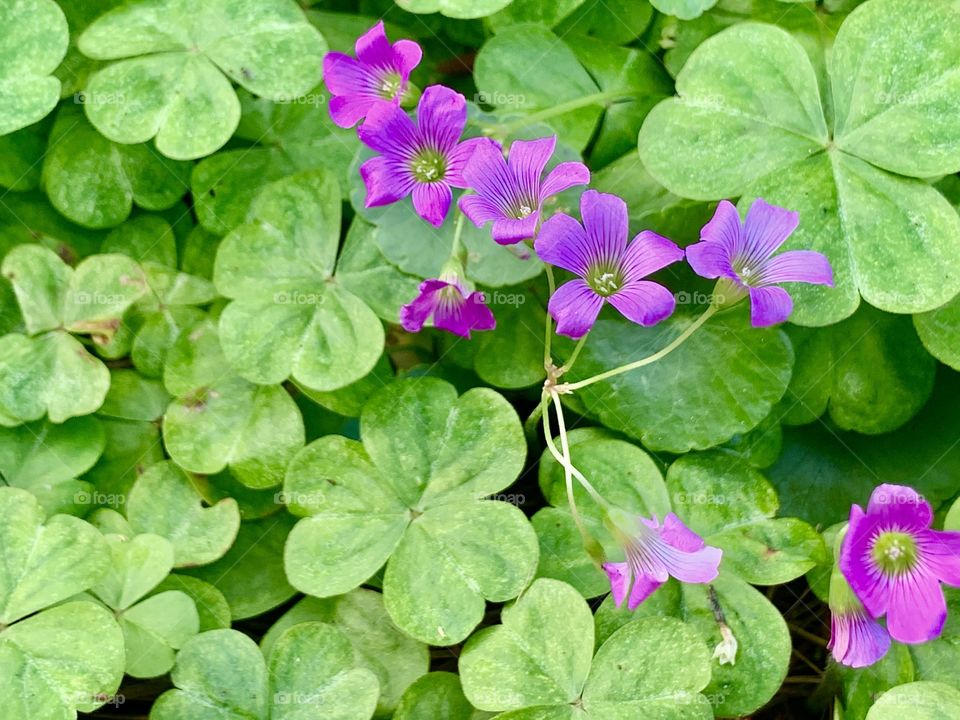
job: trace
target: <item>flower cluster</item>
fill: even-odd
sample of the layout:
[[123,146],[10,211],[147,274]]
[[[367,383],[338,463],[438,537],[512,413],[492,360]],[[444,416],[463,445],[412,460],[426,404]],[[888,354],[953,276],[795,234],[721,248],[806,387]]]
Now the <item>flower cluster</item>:
[[[324,62],[324,79],[333,97],[329,109],[337,125],[357,128],[359,139],[376,154],[360,167],[368,207],[384,206],[411,197],[414,211],[429,224],[440,228],[449,215],[454,189],[463,190],[457,208],[478,227],[490,226],[493,240],[504,245],[530,242],[541,260],[577,276],[559,287],[547,306],[559,334],[578,339],[588,332],[607,303],[629,320],[648,327],[672,315],[676,300],[668,289],[647,276],[685,258],[698,275],[719,281],[714,296],[726,306],[749,296],[753,326],[764,326],[786,321],[793,307],[790,295],[780,284],[788,281],[832,285],[831,265],[823,255],[806,249],[774,254],[798,225],[798,214],[756,199],[743,222],[732,204],[721,201],[712,220],[701,230],[701,241],[684,250],[655,232],[643,231],[629,242],[627,204],[617,196],[588,191],[582,195],[580,221],[560,212],[544,219],[546,201],[572,187],[590,184],[590,172],[582,162],[561,162],[545,173],[556,150],[557,136],[515,141],[506,149],[489,137],[464,137],[468,121],[465,96],[439,84],[424,89],[412,119],[402,107],[418,95],[409,78],[423,56],[417,43],[405,40],[390,44],[381,21],[356,42],[356,57],[330,52]],[[477,308],[483,297],[468,284],[455,241],[443,278],[425,280],[416,299],[402,309],[400,322],[407,331],[418,332],[431,318],[435,327],[469,338],[471,331],[495,328],[491,312]]]
[[[830,648],[836,661],[854,667],[863,667],[877,662],[886,654],[892,640],[907,644],[919,644],[937,638],[942,632],[947,616],[947,607],[941,583],[960,587],[960,532],[938,531],[931,528],[934,514],[929,503],[913,489],[905,486],[882,484],[873,491],[866,511],[858,505],[852,506],[848,525],[841,541],[838,564],[831,579],[830,604],[832,614]],[[885,618],[885,626],[878,621]]]

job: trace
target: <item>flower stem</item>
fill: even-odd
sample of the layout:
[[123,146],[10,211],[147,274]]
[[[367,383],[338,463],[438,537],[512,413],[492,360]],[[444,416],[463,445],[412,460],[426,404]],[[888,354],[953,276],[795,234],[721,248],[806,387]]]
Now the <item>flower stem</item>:
[[592,384],[653,363],[663,358],[681,345],[715,313],[719,310],[715,305],[711,305],[675,339],[659,351],[647,357],[574,383],[565,384],[557,386],[557,392],[565,393],[574,391]]
[[562,403],[558,394],[551,393],[557,416],[558,432],[566,461],[565,467],[569,469],[570,473],[575,476],[599,507],[605,510],[608,506],[606,501],[580,471],[573,466],[571,458],[565,425]]
[[621,89],[594,93],[546,108],[509,122],[497,125],[488,126],[490,133],[506,136],[512,132],[535,123],[555,117],[581,108],[593,105],[602,105],[612,101],[630,99],[636,96],[636,90],[625,90]]
[[578,341],[570,357],[564,365],[557,372],[558,377],[568,372],[574,365],[588,337],[589,333],[587,333]]
[[[553,330],[552,325],[552,317],[547,311],[545,321],[544,358],[544,367],[549,373],[552,368],[552,362],[551,347]],[[556,286],[552,268],[548,263],[545,267],[548,281],[549,295],[552,297],[555,291]]]
[[464,258],[460,256],[464,254],[461,242],[461,238],[465,219],[465,215],[457,209],[456,213],[456,217],[453,240],[451,248],[450,256],[456,259],[465,265]]

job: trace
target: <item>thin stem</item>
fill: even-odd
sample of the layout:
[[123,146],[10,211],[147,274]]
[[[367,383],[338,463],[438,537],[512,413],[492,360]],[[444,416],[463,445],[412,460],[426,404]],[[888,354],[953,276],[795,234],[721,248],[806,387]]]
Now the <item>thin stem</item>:
[[462,252],[461,239],[465,219],[465,215],[457,209],[453,241],[452,243],[450,256],[462,262],[462,258],[460,256]]
[[600,104],[605,104],[612,101],[632,98],[636,96],[636,90],[617,90],[594,93],[546,108],[509,122],[498,125],[490,126],[493,131],[505,136],[516,130],[538,122],[576,110],[583,107]]
[[[553,330],[552,325],[552,317],[547,311],[545,321],[544,358],[544,366],[549,372],[552,365],[551,347]],[[555,291],[555,281],[551,265],[545,265],[548,282],[549,294],[551,298]]]
[[596,503],[602,508],[606,509],[608,506],[605,500],[583,474],[574,467],[570,458],[570,453],[566,430],[562,404],[559,395],[555,393],[551,393],[557,415],[558,431],[561,441],[561,445],[564,450],[564,454],[567,459],[566,466],[573,476],[574,475]]
[[567,362],[559,369],[557,375],[561,376],[569,371],[575,363],[586,341],[589,333],[580,338]]
[[550,425],[548,401],[549,397],[545,392],[542,404],[543,410],[543,421],[545,441],[550,452],[554,458],[564,469],[567,496],[572,515],[585,547],[590,547],[591,537],[585,527],[577,507],[572,485],[572,466],[567,457],[566,452],[562,455],[557,449],[552,437],[552,431]]
[[571,392],[598,382],[653,363],[663,358],[681,345],[719,309],[715,306],[711,305],[675,339],[661,350],[648,357],[613,369],[574,383],[558,386],[557,392]]

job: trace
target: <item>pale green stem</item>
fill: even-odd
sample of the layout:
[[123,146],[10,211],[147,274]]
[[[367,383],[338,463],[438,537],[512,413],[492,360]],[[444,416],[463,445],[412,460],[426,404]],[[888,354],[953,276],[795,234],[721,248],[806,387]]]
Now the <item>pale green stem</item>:
[[565,393],[574,391],[590,385],[653,363],[661,359],[679,347],[719,309],[712,305],[676,338],[664,348],[650,356],[596,375],[577,382],[557,386],[557,392]]
[[581,337],[568,360],[558,371],[557,375],[561,376],[569,371],[575,363],[586,341],[589,333]]
[[460,256],[462,251],[461,240],[465,219],[465,215],[457,209],[453,241],[452,243],[450,256],[465,264]]
[[552,438],[552,431],[550,425],[548,400],[549,396],[545,392],[542,415],[545,440],[549,451],[556,461],[564,468],[566,492],[571,513],[585,546],[589,546],[591,542],[591,537],[584,524],[577,507],[572,484],[572,465],[565,453],[561,454],[558,450]]
[[595,93],[552,106],[517,119],[500,125],[488,126],[497,133],[505,136],[516,130],[538,122],[552,118],[581,108],[593,105],[602,105],[613,101],[633,98],[637,94],[635,90],[616,90]]
[[565,467],[582,485],[599,507],[605,509],[609,506],[606,501],[580,471],[573,466],[570,454],[569,447],[565,425],[562,403],[558,394],[551,392],[557,416],[558,432],[566,461]]
[[[549,373],[552,363],[551,348],[553,331],[552,324],[552,318],[549,312],[546,312],[545,329],[544,365]],[[549,296],[552,297],[555,291],[556,285],[551,265],[545,265],[548,282]]]

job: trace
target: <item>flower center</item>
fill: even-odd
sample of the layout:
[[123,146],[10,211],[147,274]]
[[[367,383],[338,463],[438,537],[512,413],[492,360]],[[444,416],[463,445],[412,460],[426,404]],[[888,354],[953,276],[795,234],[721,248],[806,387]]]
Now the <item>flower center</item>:
[[508,209],[508,214],[515,219],[523,219],[531,215],[537,206],[538,204],[527,198],[521,198],[514,202]]
[[377,90],[381,97],[388,100],[394,100],[401,91],[403,83],[400,74],[392,71],[387,71],[381,76],[380,85]]
[[734,260],[733,268],[743,284],[751,287],[755,287],[759,285],[761,280],[761,274],[760,269],[752,266],[749,261],[742,260],[738,261]]
[[618,266],[608,265],[601,265],[591,269],[587,276],[586,280],[589,286],[599,295],[603,297],[608,297],[614,294],[620,290],[624,283],[623,271]]
[[883,571],[889,574],[898,574],[907,572],[914,568],[917,562],[918,556],[916,541],[912,536],[906,533],[895,531],[881,532],[874,541],[871,550],[873,560]]
[[446,160],[442,154],[434,150],[428,150],[420,151],[413,159],[411,163],[411,170],[416,180],[421,183],[430,183],[440,181],[444,179],[446,172]]

